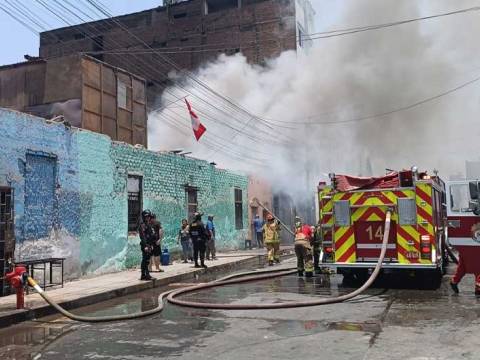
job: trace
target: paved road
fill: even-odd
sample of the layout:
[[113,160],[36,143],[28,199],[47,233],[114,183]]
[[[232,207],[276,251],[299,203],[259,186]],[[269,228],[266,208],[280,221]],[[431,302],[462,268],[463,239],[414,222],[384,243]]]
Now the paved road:
[[[382,283],[367,293],[347,303],[322,307],[260,311],[214,311],[187,309],[168,305],[163,313],[157,316],[128,322],[103,324],[78,324],[61,317],[52,317],[30,322],[0,331],[0,359],[222,359],[411,359],[419,360],[442,359],[478,359],[480,346],[479,303],[472,293],[473,278],[466,278],[460,296],[451,295],[446,279],[441,288],[435,291],[408,289],[386,289]],[[312,295],[331,296],[352,290],[341,285],[341,276],[328,277],[319,277],[307,280],[293,276],[213,290],[190,296],[197,300],[242,303],[303,300]],[[157,289],[78,310],[77,312],[103,314],[131,312],[155,306],[157,294],[164,289]]]

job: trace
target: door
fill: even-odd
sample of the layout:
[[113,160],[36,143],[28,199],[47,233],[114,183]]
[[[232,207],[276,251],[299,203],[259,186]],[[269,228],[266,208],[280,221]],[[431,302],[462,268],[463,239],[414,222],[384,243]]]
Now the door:
[[448,242],[459,251],[460,255],[466,264],[467,272],[472,273],[480,271],[480,264],[478,264],[478,258],[480,258],[480,238],[478,229],[480,229],[480,216],[474,215],[472,203],[477,199],[471,199],[469,185],[471,181],[466,180],[464,181],[452,181],[447,184],[447,211],[448,227],[447,232]]
[[[368,262],[377,261],[380,256],[384,233],[385,221],[357,221],[354,224],[356,251],[357,262]],[[390,229],[389,236],[385,258],[385,262],[397,261],[396,223],[393,220],[390,225]]]
[[10,294],[10,287],[3,279],[5,273],[9,271],[9,260],[13,258],[15,245],[13,224],[14,220],[13,207],[13,189],[6,187],[0,187],[0,296],[5,296]]
[[39,154],[27,154],[26,159],[25,184],[25,191],[24,240],[32,240],[45,237],[49,235],[56,222],[56,198],[55,194],[56,174],[56,158]]

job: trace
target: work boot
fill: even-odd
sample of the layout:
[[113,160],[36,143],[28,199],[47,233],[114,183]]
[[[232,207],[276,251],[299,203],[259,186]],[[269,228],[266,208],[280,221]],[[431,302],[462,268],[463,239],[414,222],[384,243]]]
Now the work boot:
[[206,269],[207,268],[208,268],[206,264],[202,263],[201,266],[201,267]]
[[269,266],[273,266],[274,264],[275,263],[271,260],[269,260],[268,263]]
[[184,260],[183,263],[188,263],[188,261],[186,260]]
[[194,267],[196,268],[200,268],[201,266],[197,263],[196,262]]
[[300,276],[300,277],[304,275],[304,271],[302,270],[298,270],[298,276]]
[[148,276],[145,276],[144,280],[149,281],[153,279],[150,275],[146,275]]
[[455,294],[458,294],[459,292],[458,284],[451,282],[450,281],[450,285],[452,289]]
[[305,276],[306,278],[310,278],[313,277],[313,272],[309,271],[307,272],[305,272]]
[[275,259],[275,261],[277,264],[280,263],[280,259]]

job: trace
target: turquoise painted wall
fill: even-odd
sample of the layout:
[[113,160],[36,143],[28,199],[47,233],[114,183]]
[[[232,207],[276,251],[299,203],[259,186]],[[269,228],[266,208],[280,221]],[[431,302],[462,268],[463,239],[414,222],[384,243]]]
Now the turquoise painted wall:
[[[143,207],[153,210],[161,222],[165,232],[165,238],[163,244],[171,250],[179,249],[176,239],[181,219],[187,218],[186,194],[185,189],[186,185],[198,188],[198,209],[206,215],[213,214],[216,227],[217,242],[217,249],[234,249],[242,247],[248,230],[247,194],[248,178],[244,175],[217,168],[205,161],[171,154],[154,152],[121,143],[113,143],[112,152],[112,157],[117,169],[116,188],[120,189],[125,188],[128,174],[142,175],[143,179]],[[235,218],[234,191],[235,187],[242,190],[243,210],[243,220],[244,230],[235,230]],[[126,257],[126,263],[128,267],[138,264],[140,257],[138,246],[139,238],[134,235],[129,237],[129,245]]]
[[[112,142],[108,136],[49,122],[43,119],[0,108],[0,131],[4,139],[0,144],[0,185],[11,186],[15,191],[16,259],[62,256],[67,258],[67,277],[74,278],[85,275],[118,271],[140,265],[139,239],[135,233],[128,234],[128,215],[127,180],[128,174],[142,175],[143,179],[143,206],[154,211],[163,225],[166,235],[164,243],[170,250],[177,250],[176,236],[182,218],[187,216],[185,185],[198,187],[198,209],[206,214],[214,214],[217,231],[217,247],[221,249],[234,249],[243,246],[248,227],[247,212],[247,176],[229,171],[218,169],[204,161],[166,153],[158,153],[120,143]],[[37,207],[44,203],[53,204],[55,215],[44,217],[36,222],[25,215],[25,183],[41,183],[43,167],[33,175],[26,170],[26,156],[33,153],[54,159],[55,167],[54,183],[46,191],[40,186],[31,195]],[[235,230],[234,187],[243,191],[243,229]],[[27,240],[24,235],[25,227],[29,230]]]

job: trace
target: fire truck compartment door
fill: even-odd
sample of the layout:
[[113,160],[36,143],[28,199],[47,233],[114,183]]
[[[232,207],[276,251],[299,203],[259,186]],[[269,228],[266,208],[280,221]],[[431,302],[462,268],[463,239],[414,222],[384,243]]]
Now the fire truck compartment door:
[[[354,229],[356,249],[356,255],[357,261],[375,261],[380,255],[381,247],[383,239],[384,229],[384,221],[356,221],[354,224]],[[396,224],[393,220],[390,226],[389,241],[387,246],[387,250],[385,258],[385,261],[397,260],[396,229]]]

